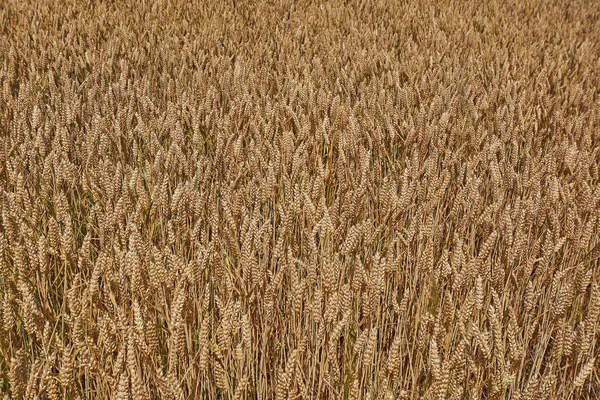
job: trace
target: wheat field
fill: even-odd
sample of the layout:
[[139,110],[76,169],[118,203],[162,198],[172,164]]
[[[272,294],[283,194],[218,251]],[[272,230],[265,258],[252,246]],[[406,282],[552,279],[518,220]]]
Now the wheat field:
[[4,399],[432,399],[597,399],[600,393],[600,8],[596,1],[368,1],[244,0],[188,2],[181,0],[133,1],[3,0],[0,7],[0,391]]

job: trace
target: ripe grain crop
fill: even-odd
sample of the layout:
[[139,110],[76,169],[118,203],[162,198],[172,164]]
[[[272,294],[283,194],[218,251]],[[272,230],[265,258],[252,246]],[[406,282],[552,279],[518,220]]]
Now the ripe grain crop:
[[190,2],[179,0],[137,1],[3,0],[0,9],[0,392],[9,399],[526,399],[600,398],[600,9],[595,1],[371,1],[243,0]]

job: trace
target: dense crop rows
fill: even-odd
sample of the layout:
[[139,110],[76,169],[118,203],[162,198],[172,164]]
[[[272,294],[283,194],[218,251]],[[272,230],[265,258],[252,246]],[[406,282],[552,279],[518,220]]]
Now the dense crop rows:
[[387,1],[113,1],[3,0],[0,9],[0,391],[11,398],[220,399],[535,399],[598,398],[600,394],[600,9],[595,1],[494,0],[487,2]]

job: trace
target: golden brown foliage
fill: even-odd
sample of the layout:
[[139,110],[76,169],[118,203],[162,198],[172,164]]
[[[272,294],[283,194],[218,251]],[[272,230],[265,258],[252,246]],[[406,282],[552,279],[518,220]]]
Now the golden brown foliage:
[[0,391],[14,398],[219,399],[493,399],[597,398],[600,394],[600,265],[600,12],[594,1],[514,1],[469,2],[329,1],[40,1],[4,0],[0,10]]

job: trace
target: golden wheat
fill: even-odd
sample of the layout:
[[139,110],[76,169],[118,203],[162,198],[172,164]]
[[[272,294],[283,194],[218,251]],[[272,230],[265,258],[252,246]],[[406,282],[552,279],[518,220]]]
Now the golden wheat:
[[600,345],[600,9],[591,1],[493,1],[482,4],[451,1],[246,1],[5,1],[0,8],[0,391],[6,398],[229,399],[534,399],[599,398]]

